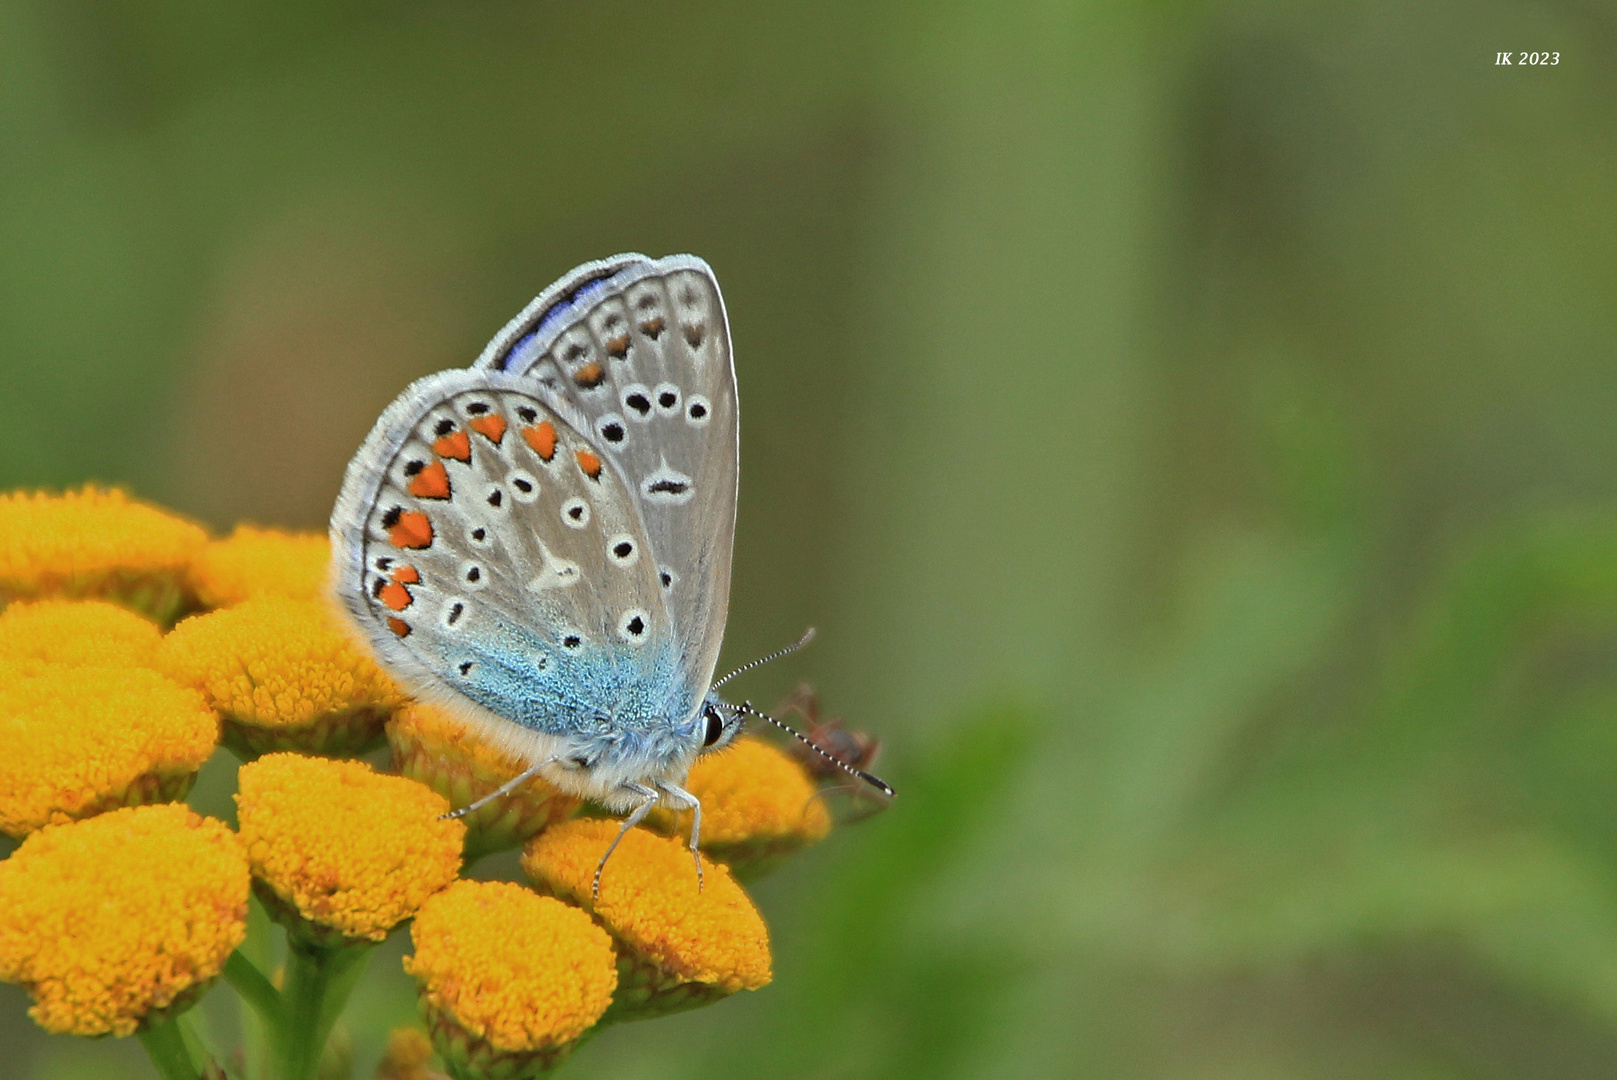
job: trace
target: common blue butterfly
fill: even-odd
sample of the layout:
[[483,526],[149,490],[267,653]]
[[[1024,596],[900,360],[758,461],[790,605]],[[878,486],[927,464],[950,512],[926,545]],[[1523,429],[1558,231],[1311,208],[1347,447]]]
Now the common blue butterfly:
[[348,468],[330,525],[336,596],[386,668],[421,699],[437,702],[531,767],[507,789],[535,773],[565,791],[626,814],[625,831],[660,802],[693,810],[692,851],[699,840],[700,805],[681,785],[695,757],[730,743],[751,708],[721,701],[713,677],[727,615],[738,476],[738,407],[729,328],[721,294],[709,265],[695,257],[624,254],[578,267],[542,293],[499,333],[471,366],[418,379],[384,411]]

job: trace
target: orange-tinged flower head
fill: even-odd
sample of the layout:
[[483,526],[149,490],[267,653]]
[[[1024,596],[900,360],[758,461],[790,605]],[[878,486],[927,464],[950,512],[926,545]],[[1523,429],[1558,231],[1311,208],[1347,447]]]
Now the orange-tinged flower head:
[[[525,771],[527,763],[510,756],[436,706],[416,702],[400,711],[386,727],[396,770],[444,795],[455,808],[465,807]],[[515,847],[553,823],[571,817],[581,803],[578,799],[560,792],[543,780],[535,777],[517,789],[462,818],[468,828],[466,855],[469,861],[489,852]]]
[[767,928],[752,902],[723,865],[703,860],[704,882],[700,890],[689,850],[680,842],[636,827],[626,834],[602,873],[598,899],[591,896],[596,866],[621,826],[613,820],[577,819],[550,828],[530,841],[521,860],[524,870],[537,887],[589,909],[620,944],[620,986],[610,1019],[646,1017],[701,1005],[738,990],[761,988],[772,979]]
[[323,597],[330,558],[328,537],[322,533],[294,533],[239,524],[229,539],[210,542],[199,553],[192,571],[200,604],[213,609],[263,595],[278,595],[311,601]]
[[421,982],[422,1006],[440,1053],[463,1075],[533,1075],[553,1065],[605,1013],[617,984],[616,959],[611,940],[583,911],[513,883],[460,880],[428,901],[418,914],[411,931],[416,953],[404,960],[405,969]]
[[361,939],[380,942],[395,925],[412,916],[426,898],[449,884],[459,874],[464,827],[459,821],[441,818],[450,808],[442,797],[414,780],[377,773],[363,762],[309,757],[291,753],[274,753],[243,766],[238,772],[238,821],[260,897],[282,922],[315,944]]
[[55,664],[41,674],[0,682],[0,831],[19,837],[48,823],[88,817],[116,807],[182,798],[218,741],[219,723],[199,694],[144,668],[69,668]]
[[35,1000],[29,1015],[43,1028],[54,1033],[125,1036],[191,1005],[220,973],[228,956],[245,937],[248,890],[248,867],[238,840],[223,823],[199,816],[182,804],[121,809],[86,821],[48,827],[30,836],[0,867],[0,980],[22,983]]
[[43,600],[31,603],[15,602],[0,612],[0,679],[40,673],[52,665],[150,667],[162,637],[157,625],[125,608],[102,601]]
[[49,597],[107,599],[143,612],[165,625],[193,604],[188,569],[208,538],[200,526],[129,497],[124,491],[87,487],[61,494],[19,491],[0,495],[0,601]]
[[225,743],[244,757],[286,748],[330,754],[359,753],[381,740],[385,722],[404,699],[399,689],[337,623],[337,617],[324,603],[261,595],[232,607],[188,618],[167,635],[158,653],[157,666],[177,682],[198,688],[226,721]]
[[396,1027],[390,1031],[384,1055],[376,1070],[375,1080],[447,1080],[443,1074],[431,1068],[430,1063],[435,1051],[427,1034],[418,1027]]
[[[700,758],[690,772],[685,787],[702,802],[702,850],[744,876],[772,867],[783,855],[827,836],[831,826],[830,814],[805,770],[786,753],[759,739],[743,737],[724,750]],[[676,836],[689,835],[691,812],[658,810],[647,817],[652,828]]]

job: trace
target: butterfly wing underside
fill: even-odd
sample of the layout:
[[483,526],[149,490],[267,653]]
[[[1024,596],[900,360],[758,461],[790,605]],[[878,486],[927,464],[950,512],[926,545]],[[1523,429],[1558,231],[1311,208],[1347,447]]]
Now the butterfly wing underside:
[[453,370],[418,380],[384,413],[349,469],[332,523],[337,594],[389,667],[421,695],[458,705],[457,698],[542,736],[582,738],[665,712],[676,662],[673,628],[645,526],[626,480],[580,431],[585,420],[526,379],[488,370]]
[[629,254],[585,265],[551,288],[489,344],[475,366],[524,376],[575,408],[593,444],[622,471],[643,523],[681,651],[680,663],[690,682],[705,688],[713,677],[727,616],[738,477],[738,410],[729,327],[720,290],[707,263],[690,255],[655,260]]

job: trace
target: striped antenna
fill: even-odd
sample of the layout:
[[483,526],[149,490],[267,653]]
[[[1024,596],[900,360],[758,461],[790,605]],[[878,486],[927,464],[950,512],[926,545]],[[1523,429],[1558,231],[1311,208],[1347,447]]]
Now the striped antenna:
[[764,720],[783,730],[817,753],[838,768],[871,786],[889,798],[897,795],[890,786],[876,776],[852,766],[831,754],[785,723],[756,709],[749,701],[745,701],[738,706],[730,706],[738,712]]
[[817,630],[810,626],[800,638],[800,639],[791,645],[746,664],[730,672],[711,685],[710,693],[716,691],[734,678],[753,669],[802,649],[814,639]]

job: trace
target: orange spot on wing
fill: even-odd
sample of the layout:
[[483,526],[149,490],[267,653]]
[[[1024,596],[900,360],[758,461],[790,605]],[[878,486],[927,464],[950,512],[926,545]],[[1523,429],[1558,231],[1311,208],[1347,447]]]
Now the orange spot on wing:
[[640,326],[641,331],[655,340],[663,330],[665,325],[664,320],[660,317],[653,317],[641,323]]
[[444,464],[440,461],[434,461],[412,478],[407,488],[409,494],[420,498],[441,499],[449,498],[451,493],[450,483]]
[[521,432],[524,439],[539,457],[547,462],[551,461],[556,450],[557,437],[555,429],[549,421],[543,421],[536,425],[524,427]]
[[584,473],[592,480],[598,479],[602,470],[602,462],[596,455],[587,450],[576,450],[576,455],[579,466]]
[[433,443],[433,449],[439,456],[466,462],[470,461],[470,442],[468,433],[463,429],[441,437]]
[[591,389],[599,386],[605,377],[605,370],[599,362],[592,361],[582,366],[573,373],[573,378],[576,384],[585,389]]
[[419,583],[421,579],[419,573],[414,566],[407,565],[400,565],[391,572],[391,580],[404,585]]
[[626,333],[608,340],[605,344],[607,352],[616,359],[622,359],[626,358],[631,342],[630,336]]
[[400,514],[397,520],[389,529],[389,538],[395,547],[416,549],[428,547],[433,540],[433,531],[431,523],[426,514],[418,511],[410,511]]
[[413,598],[404,585],[394,581],[382,587],[378,594],[378,598],[389,608],[395,611],[402,611],[411,604]]
[[387,624],[392,631],[401,638],[407,636],[411,631],[410,626],[403,620],[395,616],[391,616],[387,618]]
[[470,420],[468,425],[497,445],[502,441],[507,425],[503,416],[497,413],[492,413]]

